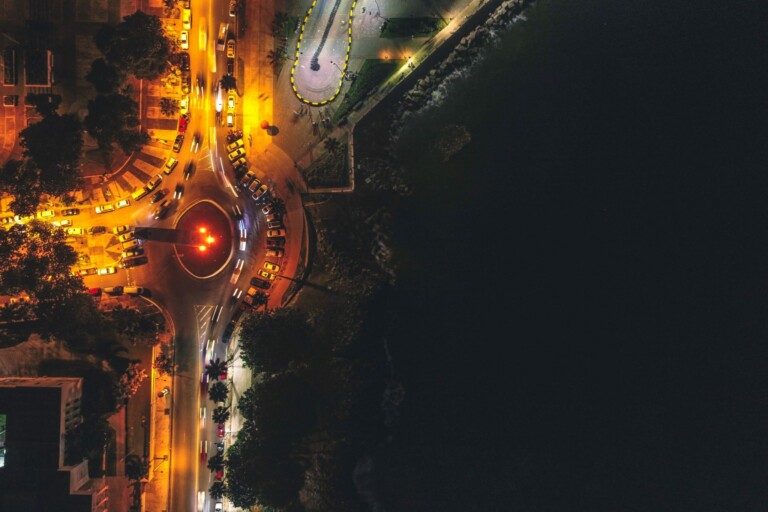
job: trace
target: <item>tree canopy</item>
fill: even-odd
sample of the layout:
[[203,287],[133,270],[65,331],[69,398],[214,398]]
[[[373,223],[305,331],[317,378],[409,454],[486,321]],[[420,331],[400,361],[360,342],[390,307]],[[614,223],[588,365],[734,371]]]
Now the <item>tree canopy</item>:
[[97,92],[101,94],[110,94],[118,91],[125,79],[125,75],[123,71],[100,57],[92,62],[90,72],[85,76],[86,80],[93,84]]
[[9,206],[14,213],[22,216],[34,214],[40,201],[42,192],[39,180],[39,170],[30,159],[21,160],[10,159],[0,169],[0,190],[14,197]]
[[95,138],[100,148],[111,148],[112,144],[116,143],[126,152],[134,151],[141,142],[147,142],[142,134],[136,129],[140,123],[139,118],[138,105],[132,98],[119,94],[110,94],[108,95],[97,95],[95,99],[89,101],[88,108],[89,112],[85,119],[85,126],[91,136]]
[[223,382],[215,382],[208,388],[209,399],[214,402],[218,403],[222,403],[226,401],[228,394],[228,390],[227,385]]
[[31,125],[20,132],[21,139],[20,144],[24,149],[23,154],[30,159],[38,170],[38,179],[41,192],[57,196],[68,193],[75,189],[81,184],[80,165],[80,158],[83,146],[82,125],[75,114],[66,114],[62,116],[54,113]]
[[108,62],[140,79],[154,80],[166,72],[171,51],[171,43],[165,35],[161,20],[156,16],[147,14],[140,10],[123,18],[122,22],[116,25],[104,25],[95,36],[97,46],[107,58]]
[[28,93],[25,98],[25,102],[33,106],[41,116],[46,117],[55,114],[62,100],[61,95],[45,94],[40,94]]
[[276,310],[254,313],[245,319],[241,328],[240,339],[243,362],[255,371],[269,373],[285,369],[290,361],[302,356],[308,350],[311,333],[311,329],[304,316],[297,310],[293,308],[284,308]]

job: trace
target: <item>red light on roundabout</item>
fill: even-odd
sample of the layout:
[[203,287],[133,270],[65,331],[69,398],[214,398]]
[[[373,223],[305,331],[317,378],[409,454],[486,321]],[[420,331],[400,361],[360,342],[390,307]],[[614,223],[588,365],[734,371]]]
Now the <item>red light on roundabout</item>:
[[198,245],[198,249],[202,252],[206,251],[207,250],[207,246],[203,245],[200,245],[199,247]]

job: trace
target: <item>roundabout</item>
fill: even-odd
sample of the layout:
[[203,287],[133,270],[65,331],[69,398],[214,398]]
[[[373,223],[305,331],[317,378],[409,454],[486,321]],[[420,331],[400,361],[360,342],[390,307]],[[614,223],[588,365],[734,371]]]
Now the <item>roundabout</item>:
[[188,208],[179,216],[174,227],[179,232],[183,234],[182,241],[174,243],[173,247],[179,263],[184,270],[194,277],[200,279],[210,278],[221,272],[231,257],[233,248],[232,228],[227,214],[214,202],[207,200],[201,200]]

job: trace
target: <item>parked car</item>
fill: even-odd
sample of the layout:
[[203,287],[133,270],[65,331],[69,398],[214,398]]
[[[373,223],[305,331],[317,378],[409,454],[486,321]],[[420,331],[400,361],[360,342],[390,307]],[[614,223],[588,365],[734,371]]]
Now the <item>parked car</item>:
[[80,210],[77,208],[69,208],[62,211],[62,215],[67,216],[72,216],[80,214]]
[[[217,435],[220,439],[224,437],[225,430],[225,426],[222,422],[217,425]],[[220,479],[222,478],[222,474],[221,476],[218,471],[217,474],[217,478]]]
[[104,213],[111,212],[115,210],[115,208],[113,204],[102,204],[104,205],[100,205],[95,208],[95,212],[98,214]]
[[267,231],[267,236],[268,238],[272,238],[285,237],[286,233],[287,232],[283,229],[271,229]]
[[267,215],[266,216],[265,218],[267,222],[283,221],[282,220],[282,215],[277,213],[272,213]]
[[178,153],[180,152],[183,142],[184,138],[183,134],[180,134],[176,136],[172,150],[173,152]]
[[146,292],[145,288],[141,287],[133,287],[127,286],[123,288],[123,292],[126,294],[133,295],[142,295]]
[[121,244],[124,251],[125,250],[126,250],[138,247],[140,244],[139,240],[133,239],[130,240]]
[[168,213],[170,209],[171,205],[171,200],[164,200],[153,212],[153,219],[158,220],[163,219]]
[[252,181],[250,183],[246,188],[247,188],[249,192],[255,192],[262,184],[262,182],[256,178]]
[[185,8],[182,13],[182,24],[184,28],[188,30],[191,29],[191,24],[192,14],[190,9],[186,8]]
[[88,291],[89,294],[94,296],[98,296],[102,294],[102,289],[97,287],[93,288],[90,288]]
[[183,50],[188,50],[189,48],[189,34],[187,30],[182,30],[180,34],[180,38],[179,40],[181,49]]
[[251,285],[262,289],[267,290],[271,287],[271,283],[270,282],[265,280],[258,277],[252,277],[250,281]]
[[168,395],[170,391],[168,387],[166,386],[158,393],[158,397],[160,398],[164,397]]
[[277,276],[264,270],[260,270],[257,272],[259,276],[270,281],[274,281]]
[[263,264],[263,268],[271,272],[277,273],[280,269],[280,267],[278,264],[270,262],[264,262]]
[[230,39],[227,43],[226,48],[226,54],[227,58],[234,58],[235,56],[235,44],[236,44],[234,40]]
[[230,17],[235,17],[236,13],[237,1],[235,0],[230,0],[229,5],[229,13]]
[[123,292],[123,286],[116,286],[112,287],[105,287],[103,288],[103,292],[111,295],[121,295]]
[[130,206],[130,200],[126,199],[121,199],[123,200],[120,200],[115,203],[115,207],[118,209]]
[[178,200],[182,198],[184,191],[184,185],[181,181],[175,186],[174,195],[174,199]]
[[113,228],[112,232],[115,234],[121,234],[131,229],[130,226],[126,225],[121,225],[123,226],[118,226],[114,228]]
[[234,142],[226,146],[227,153],[233,151],[238,148],[243,146],[243,139],[239,139]]
[[116,272],[116,268],[114,267],[105,267],[98,270],[98,275],[106,275],[115,274]]
[[73,236],[84,236],[86,231],[82,228],[76,227],[71,227],[66,230],[66,231],[68,235]]
[[168,191],[167,189],[163,188],[164,189],[157,190],[152,196],[150,200],[150,204],[152,204],[156,203],[161,200],[161,199],[167,195]]
[[89,228],[88,232],[91,234],[98,234],[105,233],[108,229],[104,226],[93,226]]
[[187,95],[191,92],[191,75],[187,72],[183,72],[181,80],[181,86],[182,94]]
[[248,172],[248,168],[246,164],[243,164],[236,166],[233,168],[236,179],[239,179]]
[[144,249],[141,246],[123,251],[121,256],[124,260],[125,259],[142,255],[144,253]]
[[72,220],[68,219],[64,219],[60,221],[53,221],[52,224],[53,225],[57,227],[65,227],[72,226],[73,224]]
[[157,174],[156,176],[151,179],[150,180],[147,184],[146,188],[150,191],[154,189],[162,182],[163,178],[162,174]]
[[284,249],[278,248],[274,248],[272,249],[268,249],[264,252],[267,257],[280,258],[284,256]]
[[88,267],[90,268],[79,269],[78,271],[78,275],[82,276],[97,275],[98,271],[99,270],[95,267]]
[[226,119],[226,123],[227,127],[233,127],[234,125],[234,114],[228,111]]
[[123,268],[130,268],[143,265],[148,263],[148,259],[145,255],[140,257],[138,257],[124,260],[122,264]]
[[163,172],[167,175],[169,175],[175,168],[178,164],[178,160],[177,159],[173,157],[169,157],[165,164],[163,168]]
[[237,148],[237,149],[227,154],[230,161],[236,160],[242,156],[245,155],[245,150],[242,148]]
[[266,247],[267,249],[274,248],[283,248],[285,244],[285,238],[281,237],[277,237],[279,238],[268,238],[266,241]]
[[273,213],[275,210],[275,205],[273,202],[269,202],[263,207],[262,208],[262,212],[266,215]]
[[134,239],[134,233],[129,231],[125,233],[118,236],[118,238],[119,242],[124,243],[130,241]]
[[267,222],[267,227],[270,229],[279,229],[284,227],[282,222],[281,220],[277,220],[275,221]]
[[43,218],[43,219],[55,217],[55,211],[53,210],[45,210],[37,213],[39,218]]
[[189,123],[189,118],[188,114],[185,114],[180,116],[178,126],[178,133],[185,133]]
[[267,185],[263,184],[261,184],[254,192],[251,198],[258,202],[266,198],[266,195],[268,191],[268,189]]
[[228,57],[227,62],[227,75],[233,75],[234,71],[234,59]]
[[227,106],[228,112],[234,112],[235,110],[235,95],[229,92],[227,102]]

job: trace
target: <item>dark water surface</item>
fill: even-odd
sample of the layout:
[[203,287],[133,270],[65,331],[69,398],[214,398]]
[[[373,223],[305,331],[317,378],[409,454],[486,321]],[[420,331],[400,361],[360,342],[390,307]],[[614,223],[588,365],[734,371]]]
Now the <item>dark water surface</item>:
[[[528,20],[505,32],[468,79],[453,84],[444,105],[419,117],[405,132],[399,150],[418,192],[398,215],[398,250],[404,261],[396,292],[397,331],[389,340],[395,371],[407,390],[391,442],[374,457],[378,500],[390,511],[567,511],[722,511],[765,510],[768,504],[768,176],[766,115],[768,36],[767,2],[689,3],[654,0],[635,2],[542,0],[527,13]],[[423,156],[440,125],[462,123],[472,132],[473,141],[445,165]]]

